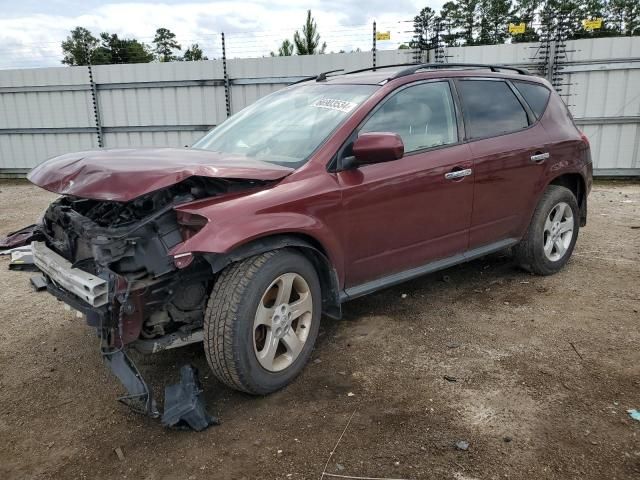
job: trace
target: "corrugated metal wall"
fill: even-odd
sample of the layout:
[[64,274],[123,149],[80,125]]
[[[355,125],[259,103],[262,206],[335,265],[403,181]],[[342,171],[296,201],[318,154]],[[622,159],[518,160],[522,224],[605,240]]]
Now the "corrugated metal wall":
[[[87,67],[70,67],[0,71],[0,174],[23,173],[46,159],[66,152],[98,147],[98,132],[105,147],[156,146],[182,146],[191,144],[208,129],[221,123],[226,117],[225,86],[222,60],[209,61],[97,66],[92,68],[98,102],[100,130],[97,128]],[[640,37],[573,41],[568,44],[568,57],[565,65],[567,101],[574,115],[591,139],[596,173],[611,175],[640,175],[640,56]],[[231,111],[236,112],[258,99],[301,77],[341,68],[352,70],[371,66],[372,56],[370,52],[357,53],[227,60]],[[449,48],[446,52],[449,62],[491,63],[529,66],[538,44],[509,45]],[[377,51],[377,65],[411,62],[412,51]]]

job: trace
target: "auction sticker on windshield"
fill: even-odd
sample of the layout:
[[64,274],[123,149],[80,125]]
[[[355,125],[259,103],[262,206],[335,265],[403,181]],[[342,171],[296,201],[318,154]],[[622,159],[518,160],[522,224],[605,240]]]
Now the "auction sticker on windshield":
[[324,98],[315,101],[310,105],[314,107],[323,108],[340,111],[346,113],[351,111],[357,104],[353,102],[335,99]]

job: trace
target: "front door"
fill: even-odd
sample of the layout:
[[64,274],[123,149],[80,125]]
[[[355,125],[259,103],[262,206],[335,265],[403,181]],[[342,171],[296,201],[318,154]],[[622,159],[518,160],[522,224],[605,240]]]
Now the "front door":
[[459,143],[456,113],[448,81],[413,84],[394,93],[382,101],[361,127],[359,132],[393,132],[400,135],[405,145],[405,155],[401,159],[384,163],[366,165],[339,172],[338,177],[342,190],[345,239],[346,287],[352,287],[465,251],[468,246],[468,236],[472,209],[473,187],[472,159],[467,145]]

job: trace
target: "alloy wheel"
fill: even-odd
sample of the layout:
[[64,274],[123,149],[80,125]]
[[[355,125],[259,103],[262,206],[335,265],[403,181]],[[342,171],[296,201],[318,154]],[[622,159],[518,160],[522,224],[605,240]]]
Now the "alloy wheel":
[[570,246],[574,232],[574,221],[572,209],[566,202],[560,202],[552,208],[548,215],[544,225],[544,252],[547,259],[554,262],[558,261],[563,258]]
[[262,367],[268,371],[273,372],[281,371],[293,364],[300,354],[309,334],[312,319],[313,305],[313,298],[308,284],[302,276],[296,273],[284,273],[276,278],[264,292],[258,305],[254,321],[253,335],[254,349],[257,358]]

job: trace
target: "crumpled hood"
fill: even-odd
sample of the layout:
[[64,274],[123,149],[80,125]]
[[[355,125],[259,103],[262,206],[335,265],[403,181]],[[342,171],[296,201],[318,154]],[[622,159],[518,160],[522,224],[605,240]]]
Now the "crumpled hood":
[[27,178],[35,185],[55,193],[99,200],[106,200],[126,202],[150,192],[176,184],[192,176],[269,181],[283,178],[291,173],[293,169],[239,156],[186,148],[141,148],[139,149],[117,149],[93,150],[62,155],[51,159],[32,169]]

